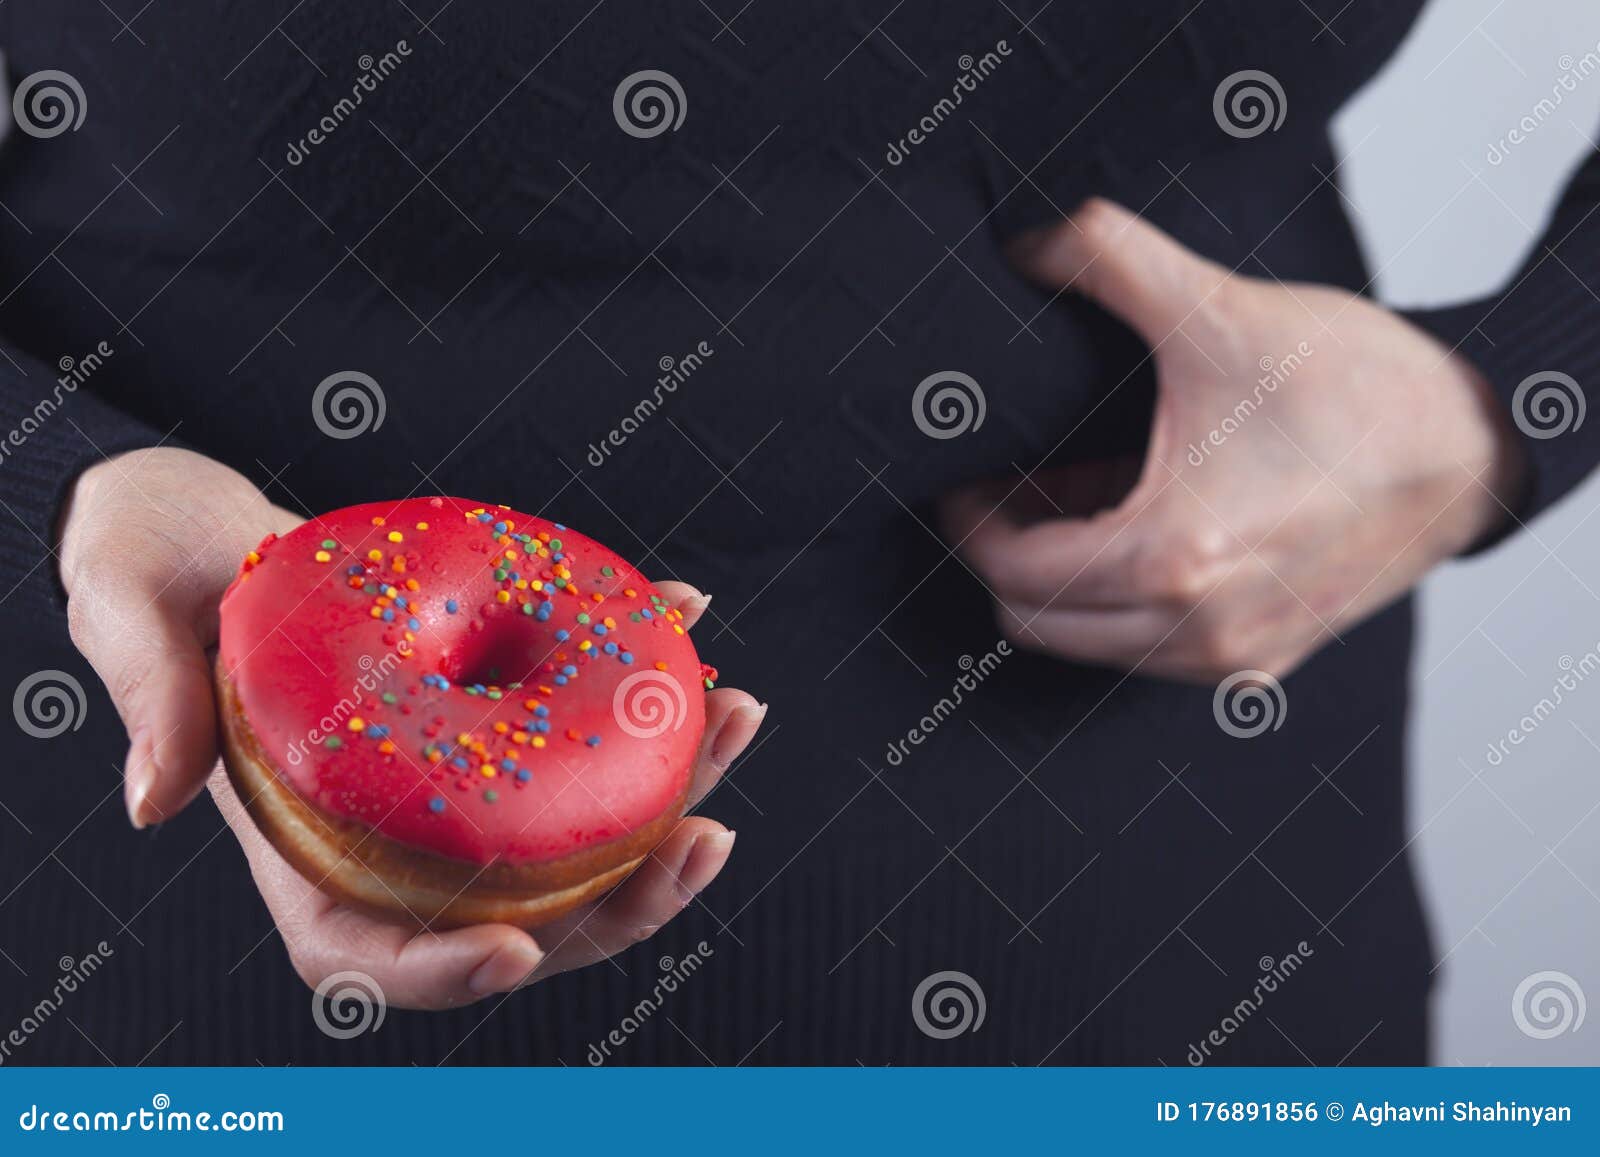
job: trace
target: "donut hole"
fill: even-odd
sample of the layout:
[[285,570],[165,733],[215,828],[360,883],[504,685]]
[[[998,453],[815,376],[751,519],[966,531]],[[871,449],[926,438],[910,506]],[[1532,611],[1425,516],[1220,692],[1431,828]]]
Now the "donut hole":
[[440,672],[454,684],[464,686],[477,684],[502,686],[530,680],[539,668],[554,655],[554,643],[547,633],[517,621],[487,624],[484,630],[472,631],[446,650],[440,661]]

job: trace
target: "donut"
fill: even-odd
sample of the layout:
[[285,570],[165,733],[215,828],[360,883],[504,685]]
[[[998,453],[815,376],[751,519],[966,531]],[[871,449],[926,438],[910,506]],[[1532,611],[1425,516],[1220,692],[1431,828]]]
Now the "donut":
[[530,928],[555,919],[619,883],[664,839],[684,812],[715,671],[700,662],[679,612],[630,565],[606,547],[564,526],[498,506],[435,496],[353,506],[315,518],[281,537],[270,535],[246,556],[222,599],[215,675],[226,772],[255,825],[278,852],[319,889],[353,906],[433,928],[500,921]]

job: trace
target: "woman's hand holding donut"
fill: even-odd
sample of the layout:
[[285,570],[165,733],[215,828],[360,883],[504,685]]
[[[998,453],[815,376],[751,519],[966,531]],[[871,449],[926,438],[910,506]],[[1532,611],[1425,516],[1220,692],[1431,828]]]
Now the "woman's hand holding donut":
[[[103,679],[131,737],[124,786],[130,818],[138,828],[170,818],[207,784],[245,853],[252,873],[301,977],[313,986],[338,970],[360,970],[377,980],[391,1005],[437,1009],[462,1004],[607,957],[646,937],[688,905],[717,875],[731,850],[734,834],[706,817],[685,817],[636,872],[606,897],[538,930],[540,940],[508,925],[485,925],[438,932],[383,921],[334,901],[297,873],[259,833],[218,765],[218,739],[209,648],[217,643],[217,605],[244,555],[269,533],[285,533],[303,520],[272,504],[242,475],[208,458],[173,448],[127,453],[91,468],[79,478],[61,515],[60,556],[73,640]],[[740,690],[719,689],[707,695],[705,737],[690,793],[690,805],[700,801],[754,737],[766,709]],[[656,589],[693,624],[709,600],[684,583],[661,583]]]
[[946,499],[946,531],[995,593],[1001,628],[1021,645],[1082,661],[1206,683],[1247,668],[1285,674],[1333,636],[1402,595],[1433,565],[1461,551],[1509,517],[1522,469],[1519,445],[1485,384],[1470,366],[1411,323],[1345,290],[1246,278],[1204,259],[1120,206],[1095,200],[1069,220],[1021,239],[1012,252],[1023,272],[1047,288],[1079,291],[1135,329],[1153,350],[1158,394],[1145,461],[1093,463],[970,489]]

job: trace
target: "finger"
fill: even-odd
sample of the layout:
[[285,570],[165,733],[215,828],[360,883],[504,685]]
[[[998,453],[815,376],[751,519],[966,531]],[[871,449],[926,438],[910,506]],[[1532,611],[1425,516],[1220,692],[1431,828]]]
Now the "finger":
[[710,819],[691,817],[684,819],[660,846],[646,858],[639,868],[601,902],[587,906],[539,930],[548,952],[531,979],[537,980],[604,959],[649,936],[684,909],[718,875],[732,850],[735,834]]
[[1138,508],[1118,509],[1084,519],[1055,519],[1028,525],[1020,524],[1007,504],[996,507],[982,491],[964,489],[946,497],[939,506],[947,536],[1002,601],[1027,605],[1129,606],[1141,602],[1130,576],[1140,552],[1149,548],[1136,525]]
[[214,762],[217,750],[211,667],[190,615],[168,591],[148,592],[143,584],[80,583],[68,607],[73,639],[106,686],[131,738],[123,786],[130,821],[138,828],[170,818],[198,793]]
[[1209,299],[1229,277],[1227,269],[1201,257],[1124,206],[1094,197],[1063,222],[1024,234],[1009,245],[1010,256],[1024,274],[1051,288],[1071,288],[1100,304],[1135,329],[1152,347],[1161,345],[1203,301]]
[[344,905],[335,905],[318,916],[291,951],[304,978],[313,985],[337,972],[360,971],[376,980],[388,1003],[405,1008],[436,1009],[459,1007],[493,994],[511,991],[527,982],[545,955],[526,931],[504,924],[486,924],[439,932],[388,922]]
[[719,688],[706,694],[706,722],[704,735],[689,793],[687,807],[692,808],[705,798],[738,757],[752,742],[767,712],[767,705],[759,703],[749,694],[733,688]]
[[1020,646],[1080,662],[1128,669],[1156,658],[1176,635],[1182,614],[1174,608],[1155,606],[1121,609],[1080,609],[1062,610],[999,605],[995,611],[1003,634]]
[[[628,880],[598,905],[590,905],[539,931],[550,952],[534,979],[601,960],[652,933],[680,910],[717,875],[732,846],[733,833],[702,817],[687,817]],[[707,694],[707,730],[688,799],[691,807],[705,797],[758,731],[768,708],[741,690],[722,688]]]
[[241,845],[256,884],[302,978],[313,987],[338,971],[360,971],[377,981],[387,1002],[400,1007],[436,1009],[466,1004],[493,993],[509,991],[524,982],[544,955],[528,933],[507,925],[486,925],[437,933],[384,921],[336,902],[293,868],[259,832],[220,766],[208,784],[219,809]]
[[690,584],[672,580],[656,583],[656,589],[667,605],[680,611],[684,616],[683,626],[689,630],[699,620],[710,603],[712,596],[704,594]]

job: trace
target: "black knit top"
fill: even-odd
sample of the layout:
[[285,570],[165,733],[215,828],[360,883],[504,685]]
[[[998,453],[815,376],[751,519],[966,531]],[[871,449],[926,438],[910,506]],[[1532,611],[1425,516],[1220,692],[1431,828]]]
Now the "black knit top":
[[[1347,634],[1285,682],[1292,709],[1281,729],[1243,743],[1217,728],[1209,692],[1018,653],[989,663],[953,713],[939,706],[998,642],[984,590],[931,528],[930,502],[957,484],[1143,445],[1152,388],[1138,340],[1095,308],[1024,285],[1001,256],[1005,239],[1104,193],[1241,272],[1362,287],[1369,279],[1339,200],[1328,118],[1393,52],[1419,5],[1368,0],[1155,0],[1139,4],[851,3],[456,2],[437,15],[407,4],[15,1],[0,7],[0,39],[12,81],[59,69],[82,87],[83,124],[48,138],[12,129],[0,162],[0,425],[0,560],[1,690],[46,667],[72,672],[91,692],[83,727],[46,741],[0,722],[0,1031],[30,1015],[66,958],[109,945],[107,962],[8,1056],[9,1063],[590,1063],[594,1045],[631,1020],[606,1063],[1183,1063],[1272,963],[1297,952],[1304,964],[1213,1058],[1217,1063],[1421,1062],[1427,998],[1434,963],[1405,850],[1403,755],[1412,606],[1403,602]],[[390,1012],[380,1030],[343,1042],[322,1034],[233,842],[206,800],[151,834],[129,830],[117,794],[124,741],[113,709],[68,641],[51,554],[53,515],[72,476],[104,454],[166,440],[226,461],[302,512],[434,490],[541,512],[595,535],[658,577],[683,577],[717,596],[696,640],[726,680],[771,703],[766,735],[704,806],[740,834],[729,868],[683,917],[615,961],[452,1014]],[[1535,370],[1600,381],[1600,160],[1589,160],[1506,294],[1421,319],[1479,363],[1506,399]],[[912,418],[913,389],[936,371],[961,371],[983,385],[986,420],[958,439],[929,439]],[[1600,422],[1527,443],[1533,476],[1524,519],[1561,496],[1600,458]],[[312,391],[338,370],[360,370],[382,385],[386,420],[357,438],[328,438],[313,419]],[[911,1006],[920,982],[944,970],[965,973],[985,994],[982,1028],[946,1039],[922,1031]],[[1244,69],[1270,73],[1287,103],[1282,125],[1254,136],[1224,132],[1213,107],[1219,84]],[[668,73],[682,92],[683,123],[656,136],[625,132],[613,101],[620,83],[643,69]],[[661,970],[705,942],[704,966],[656,1003]]]

